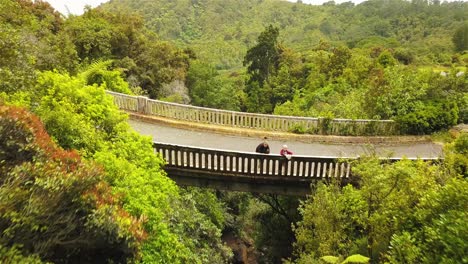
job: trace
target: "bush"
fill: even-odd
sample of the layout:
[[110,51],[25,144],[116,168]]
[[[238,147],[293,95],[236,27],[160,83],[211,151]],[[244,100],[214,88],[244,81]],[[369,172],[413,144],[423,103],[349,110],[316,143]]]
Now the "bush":
[[4,247],[0,244],[0,263],[20,263],[37,264],[50,263],[41,261],[39,257],[37,255],[23,256],[23,255],[20,249],[16,246],[9,248]]
[[[0,253],[0,263],[39,263],[36,257],[26,257],[36,255],[44,260],[60,263],[68,262],[107,263],[123,263],[138,256],[140,242],[147,234],[143,231],[142,222],[131,216],[120,206],[120,201],[111,193],[111,189],[103,180],[104,172],[95,163],[84,160],[74,151],[65,151],[57,146],[47,134],[39,118],[20,108],[8,107],[0,107],[0,139],[4,139],[0,145],[0,181]],[[19,250],[26,258],[21,261],[12,255]],[[2,246],[10,247],[12,245],[21,245],[21,248],[2,248]]]
[[402,48],[397,48],[394,53],[394,57],[400,62],[406,65],[407,65],[411,64],[414,60],[415,56],[410,49]]
[[398,116],[395,118],[399,125],[403,133],[414,134],[419,135],[432,133],[443,129],[447,129],[457,124],[459,111],[457,105],[451,102],[429,102],[413,112],[411,112],[402,116]]
[[459,138],[454,142],[454,147],[456,152],[460,154],[463,154],[468,155],[468,134],[464,133],[465,134],[461,134]]
[[452,165],[452,166],[457,174],[466,177],[468,177],[468,134],[466,133],[462,133],[453,143],[453,155],[447,157],[447,163],[453,164]]
[[319,130],[320,134],[327,135],[331,133],[332,125],[333,118],[331,117],[322,117],[324,118],[319,118],[318,123]]
[[306,129],[304,125],[305,124],[299,123],[297,123],[295,124],[289,128],[289,131],[293,133],[300,134],[305,134],[307,130]]
[[377,122],[373,120],[366,124],[364,128],[364,135],[368,135],[369,136],[378,134],[377,131],[378,129]]

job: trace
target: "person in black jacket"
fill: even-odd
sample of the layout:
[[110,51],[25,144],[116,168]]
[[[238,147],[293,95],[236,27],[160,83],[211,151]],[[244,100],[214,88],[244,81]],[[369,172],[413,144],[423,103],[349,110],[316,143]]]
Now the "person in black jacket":
[[263,142],[259,144],[256,148],[256,151],[257,153],[268,154],[270,153],[270,148],[267,141],[267,137],[264,137],[264,138]]
[[[269,154],[270,152],[270,148],[267,141],[267,137],[264,137],[263,140],[264,141],[257,146],[255,151],[258,153],[265,154]],[[262,159],[258,161],[257,166],[257,170],[262,171],[261,168],[265,167],[264,166],[264,159]]]

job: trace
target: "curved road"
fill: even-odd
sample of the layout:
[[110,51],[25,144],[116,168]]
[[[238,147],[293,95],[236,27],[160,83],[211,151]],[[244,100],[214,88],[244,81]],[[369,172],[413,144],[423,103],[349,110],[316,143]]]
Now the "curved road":
[[[293,141],[276,140],[270,137],[269,142],[271,153],[278,154],[283,144],[287,144],[289,148],[295,155],[315,156],[354,157],[361,155],[375,153],[381,156],[389,156],[399,158],[405,156],[409,158],[436,158],[442,156],[442,146],[432,143],[410,143],[389,146],[378,145],[313,143],[308,143]],[[188,130],[166,126],[161,124],[149,123],[138,120],[129,120],[129,124],[140,134],[151,136],[154,141],[165,143],[207,148],[248,152],[254,152],[256,147],[262,140],[261,138],[255,138],[225,135],[212,132],[204,132]]]

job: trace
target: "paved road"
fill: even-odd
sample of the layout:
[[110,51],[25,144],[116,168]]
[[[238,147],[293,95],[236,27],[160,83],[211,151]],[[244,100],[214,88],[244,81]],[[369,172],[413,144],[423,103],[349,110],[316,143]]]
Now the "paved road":
[[[307,143],[295,141],[290,141],[276,140],[270,137],[269,141],[271,153],[279,154],[282,145],[287,144],[289,148],[295,155],[316,156],[354,157],[365,154],[376,153],[380,156],[402,157],[415,158],[419,157],[426,158],[436,158],[442,156],[442,146],[432,143],[407,143],[400,145],[385,146],[379,145],[338,144],[322,143]],[[217,149],[249,152],[253,152],[258,144],[262,141],[261,138],[242,137],[219,134],[212,132],[204,132],[188,130],[134,120],[129,120],[129,124],[138,132],[144,135],[152,136],[153,140],[159,142],[182,145]]]

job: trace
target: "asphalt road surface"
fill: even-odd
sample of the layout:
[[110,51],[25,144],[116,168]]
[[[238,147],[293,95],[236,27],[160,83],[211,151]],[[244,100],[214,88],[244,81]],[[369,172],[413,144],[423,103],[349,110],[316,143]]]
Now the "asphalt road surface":
[[[404,156],[408,158],[436,158],[442,156],[442,146],[434,143],[409,143],[388,145],[352,144],[312,143],[307,143],[295,141],[276,140],[270,137],[268,141],[270,146],[271,154],[279,154],[282,145],[286,144],[295,155],[325,157],[329,156],[338,157],[355,157],[375,153],[380,156],[400,158]],[[254,152],[257,145],[262,142],[261,138],[244,137],[227,135],[210,132],[203,132],[183,129],[135,120],[129,120],[129,124],[138,132],[143,135],[147,135],[152,137],[154,141],[165,143],[206,148],[247,152]]]

